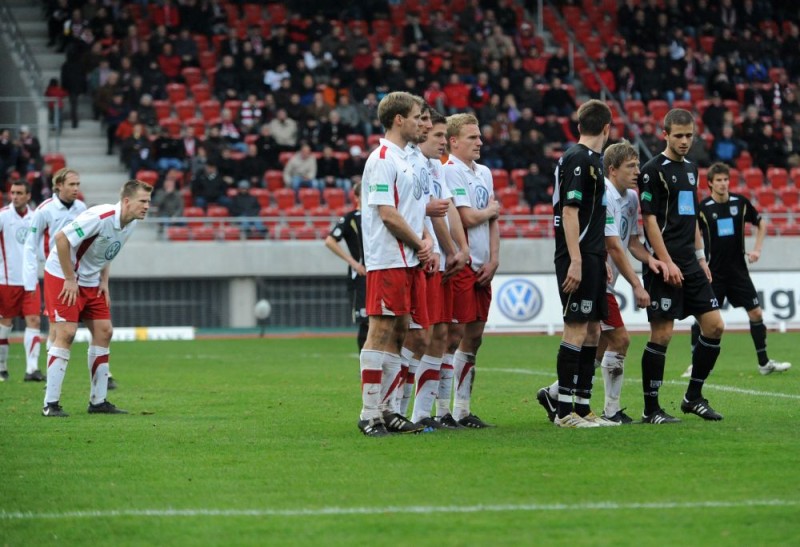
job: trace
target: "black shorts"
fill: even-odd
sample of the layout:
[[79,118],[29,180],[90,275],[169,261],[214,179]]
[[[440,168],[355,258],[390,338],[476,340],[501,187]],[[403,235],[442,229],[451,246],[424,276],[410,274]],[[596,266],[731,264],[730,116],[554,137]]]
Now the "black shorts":
[[732,306],[744,308],[747,312],[760,306],[758,295],[750,277],[746,271],[741,273],[726,274],[723,278],[723,276],[714,275],[712,281],[712,289],[720,305],[724,304],[726,298]]
[[707,312],[719,309],[719,302],[703,270],[690,274],[685,274],[682,287],[676,287],[666,284],[660,274],[656,275],[647,268],[643,275],[644,285],[650,296],[651,303],[647,310],[648,321],[659,319],[672,320],[685,318],[691,315],[697,317]]
[[607,274],[605,258],[599,255],[582,255],[582,277],[580,285],[574,293],[568,294],[563,292],[562,287],[571,261],[568,256],[555,260],[555,266],[560,298],[562,303],[562,314],[565,322],[577,322],[600,321],[606,319],[608,315],[608,307],[606,295]]
[[368,316],[366,312],[366,276],[356,276],[350,285],[350,289],[352,293],[353,321],[355,323],[368,322]]

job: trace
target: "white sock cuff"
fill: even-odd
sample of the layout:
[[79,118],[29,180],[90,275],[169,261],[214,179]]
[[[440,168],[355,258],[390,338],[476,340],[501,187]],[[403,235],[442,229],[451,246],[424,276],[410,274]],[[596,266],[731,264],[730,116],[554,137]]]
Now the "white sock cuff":
[[90,345],[88,348],[88,354],[97,356],[108,355],[110,354],[110,348],[98,346]]
[[27,335],[37,336],[41,334],[41,333],[40,329],[34,328],[26,327],[24,332],[26,336]]
[[463,352],[461,350],[457,350],[454,355],[453,363],[454,363],[459,361],[463,363],[470,362],[475,363],[475,354],[471,353]]
[[55,347],[55,346],[48,350],[48,356],[64,359],[65,361],[69,361],[70,357],[70,350],[65,348]]
[[434,357],[426,354],[421,357],[421,362],[436,367],[440,367],[442,363],[442,357]]
[[0,339],[8,339],[12,330],[12,326],[10,326],[0,325]]
[[395,367],[398,371],[402,364],[402,357],[396,353],[384,352],[383,364],[391,367]]
[[361,370],[381,370],[384,357],[384,353],[380,351],[370,350],[362,350],[360,357]]
[[406,363],[410,362],[413,359],[414,353],[413,351],[405,347],[401,348],[400,356]]
[[450,365],[452,365],[454,360],[454,354],[450,353],[445,353],[442,358],[442,363]]

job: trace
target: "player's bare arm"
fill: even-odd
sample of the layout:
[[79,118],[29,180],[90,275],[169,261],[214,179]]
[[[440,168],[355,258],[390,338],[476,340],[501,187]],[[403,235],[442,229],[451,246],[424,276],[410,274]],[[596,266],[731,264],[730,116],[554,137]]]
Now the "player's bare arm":
[[69,241],[62,231],[55,235],[57,254],[62,271],[64,274],[64,282],[62,290],[59,295],[59,300],[63,303],[70,306],[74,305],[77,299],[78,291],[77,277],[71,262],[71,250]]
[[458,211],[462,222],[463,227],[469,229],[483,224],[490,220],[498,218],[500,210],[500,203],[493,197],[489,199],[487,207],[483,209],[476,209],[472,207],[464,206],[458,207]]
[[657,258],[667,265],[667,277],[666,282],[671,285],[679,287],[682,286],[683,275],[679,268],[673,261],[667,250],[659,227],[655,215],[647,214],[643,214],[644,229]]
[[633,289],[636,305],[640,308],[644,308],[649,305],[650,301],[649,295],[642,285],[638,276],[629,262],[621,241],[618,236],[607,236],[605,239],[606,250],[622,276],[626,279]]
[[632,256],[645,265],[653,272],[662,274],[664,281],[667,282],[668,270],[666,264],[649,253],[638,238],[632,237],[629,241],[628,248]]
[[489,220],[490,250],[490,256],[488,261],[477,271],[477,281],[479,285],[486,286],[490,284],[499,266],[499,250],[500,246],[499,229],[498,223],[496,219]]
[[433,218],[437,217],[442,218],[446,216],[448,209],[450,201],[449,199],[439,198],[433,198],[433,196],[426,206],[426,216]]
[[348,264],[359,276],[366,276],[366,268],[362,264],[358,262],[348,253],[344,251],[334,237],[328,235],[325,240],[325,246],[330,250],[338,257]]
[[453,265],[448,265],[443,275],[443,279],[447,279],[465,267],[470,258],[470,251],[459,212],[454,203],[451,200],[448,210],[448,219],[450,227],[450,235],[458,249],[453,261]]
[[572,293],[576,291],[580,285],[582,278],[582,258],[580,250],[579,231],[579,211],[578,207],[568,205],[563,207],[562,214],[562,222],[566,244],[570,258],[570,264],[564,281],[562,284],[562,290],[566,293]]
[[757,228],[756,237],[753,250],[747,252],[747,259],[749,263],[756,263],[760,258],[763,242],[765,238],[767,230],[767,222],[763,217],[759,221]]
[[710,282],[712,281],[712,276],[704,254],[704,241],[699,226],[699,222],[696,222],[695,239],[695,247],[697,254],[698,261],[701,268]]

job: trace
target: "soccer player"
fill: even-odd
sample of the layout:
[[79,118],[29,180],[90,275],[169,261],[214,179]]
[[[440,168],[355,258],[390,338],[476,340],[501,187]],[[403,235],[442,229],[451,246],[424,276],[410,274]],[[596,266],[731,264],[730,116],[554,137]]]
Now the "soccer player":
[[387,402],[392,400],[401,368],[401,347],[407,331],[412,302],[413,284],[423,282],[424,272],[418,267],[432,259],[432,240],[424,227],[425,203],[421,187],[415,182],[405,147],[418,136],[421,113],[419,104],[411,94],[404,92],[391,92],[382,99],[378,107],[378,117],[385,130],[385,136],[367,160],[362,179],[362,228],[367,279],[367,313],[369,317],[369,327],[366,341],[360,355],[362,406],[358,427],[366,436],[386,436],[389,431],[417,433],[424,429],[388,409]]
[[[357,182],[353,188],[353,196],[355,204],[355,209],[347,213],[338,220],[325,240],[326,247],[348,264],[348,288],[352,295],[353,315],[353,320],[358,326],[357,342],[360,353],[362,349],[367,336],[368,322],[365,305],[366,293],[366,268],[364,264],[364,258],[361,225],[361,214],[360,201],[361,183]],[[339,244],[343,239],[349,251],[345,252]]]
[[664,118],[665,151],[644,164],[639,177],[640,201],[648,250],[667,265],[667,278],[644,271],[644,284],[652,300],[647,310],[651,335],[642,355],[642,380],[644,395],[643,423],[658,424],[680,422],[660,406],[658,396],[663,380],[667,348],[672,336],[675,320],[694,315],[702,331],[692,355],[693,372],[680,409],[685,413],[692,413],[706,420],[720,420],[724,417],[714,410],[702,394],[702,386],[712,371],[720,352],[720,342],[724,327],[717,299],[711,287],[711,276],[705,256],[704,246],[698,222],[697,167],[685,158],[693,141],[695,126],[691,113],[681,109],[671,109]]
[[45,292],[52,305],[52,314],[56,337],[48,353],[47,385],[42,413],[46,417],[64,417],[68,416],[59,403],[63,381],[70,357],[70,349],[76,333],[78,322],[82,320],[90,332],[92,339],[88,354],[91,389],[88,413],[121,414],[127,413],[106,400],[109,363],[109,346],[112,334],[108,280],[111,262],[117,255],[134,230],[137,220],[143,220],[149,208],[153,187],[138,180],[130,180],[123,185],[119,203],[95,206],[87,210],[55,235],[55,247],[51,250],[45,265]]
[[[448,329],[453,317],[451,276],[465,267],[469,256],[468,247],[458,214],[452,202],[452,197],[443,178],[443,168],[440,160],[446,149],[447,122],[445,116],[430,108],[431,127],[427,137],[419,145],[420,157],[414,163],[424,187],[428,189],[431,200],[427,209],[433,238],[439,254],[438,267],[426,273],[427,316],[431,325],[429,329],[410,330],[403,349],[410,358],[410,364],[408,384],[416,388],[411,421],[431,429],[459,428],[458,423],[444,423],[431,417],[432,408],[438,396],[442,358],[448,343]],[[404,396],[404,402],[410,398],[410,393]],[[452,375],[448,379],[452,384]],[[450,229],[451,220],[454,226]]]
[[559,160],[555,173],[556,181],[553,197],[556,246],[554,260],[557,279],[563,308],[564,330],[557,358],[558,398],[553,424],[563,428],[587,428],[620,424],[598,417],[590,408],[595,357],[600,335],[600,321],[607,317],[605,246],[604,228],[606,220],[605,187],[601,153],[610,133],[611,111],[606,104],[597,100],[589,100],[578,108],[579,140]]
[[[608,318],[601,321],[601,332],[595,359],[595,368],[601,367],[605,390],[604,419],[623,424],[634,422],[620,407],[620,399],[624,376],[624,361],[630,342],[614,292],[616,281],[620,274],[632,285],[636,305],[641,308],[649,306],[650,298],[629,262],[624,250],[628,248],[633,256],[655,272],[666,272],[665,265],[649,254],[638,237],[638,196],[635,191],[639,169],[638,152],[627,140],[610,146],[605,150],[603,163],[606,170],[605,188],[606,196],[605,246],[608,254],[608,264],[613,276],[606,286],[606,298],[608,306]],[[541,388],[537,393],[537,399],[547,412],[548,417],[552,422],[556,414],[558,397],[558,382],[548,387]]]
[[[753,263],[759,260],[767,226],[766,222],[748,199],[742,195],[729,192],[730,169],[726,164],[717,162],[709,167],[707,175],[711,196],[700,204],[700,226],[712,276],[712,289],[721,306],[728,299],[734,307],[743,307],[747,312],[750,324],[750,330],[756,351],[759,371],[762,375],[786,371],[791,367],[791,363],[772,360],[767,355],[767,331],[757,293],[750,277],[746,262]],[[754,249],[748,252],[745,246],[744,222],[754,224],[757,228]],[[692,345],[696,346],[700,333],[700,327],[696,322],[692,327]],[[691,365],[685,376],[691,376]]]
[[26,371],[24,381],[42,382],[44,378],[38,368],[38,362],[40,342],[40,296],[37,283],[35,292],[26,292],[23,285],[23,247],[33,213],[28,203],[31,197],[30,187],[26,181],[16,180],[11,183],[9,195],[12,203],[0,210],[0,266],[0,383],[9,379],[8,367],[9,339],[14,317],[24,316],[26,325],[24,336],[24,343],[26,355]]
[[[42,202],[31,215],[30,230],[25,239],[22,261],[24,287],[30,298],[34,298],[34,292],[39,293],[38,264],[44,261],[55,244],[55,234],[87,209],[85,203],[78,198],[80,189],[80,176],[74,169],[62,168],[52,176],[54,196]],[[31,359],[38,363],[40,331],[26,328],[25,337],[25,345]],[[55,329],[51,326],[48,337],[47,350],[51,346],[55,336]],[[51,319],[50,304],[45,297],[44,315]]]
[[469,243],[470,255],[469,265],[453,276],[453,316],[458,324],[452,327],[451,345],[459,344],[453,356],[453,374],[455,391],[452,416],[457,423],[465,427],[480,428],[493,427],[471,412],[470,404],[475,375],[476,358],[481,343],[491,301],[491,282],[499,265],[499,228],[497,223],[500,207],[494,196],[492,175],[490,169],[476,162],[480,157],[482,142],[478,120],[474,115],[461,113],[447,117],[447,138],[450,156],[444,168],[446,184],[451,192]]

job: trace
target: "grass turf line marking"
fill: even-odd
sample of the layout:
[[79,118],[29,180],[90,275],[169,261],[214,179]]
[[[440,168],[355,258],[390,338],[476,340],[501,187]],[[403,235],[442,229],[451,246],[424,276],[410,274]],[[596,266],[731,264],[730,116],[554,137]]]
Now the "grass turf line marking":
[[[706,383],[703,387],[716,390],[733,393],[754,396],[759,396],[800,400],[800,395],[794,394],[779,393],[739,388],[734,386],[730,386],[711,384]],[[507,368],[491,368],[485,367],[480,369],[481,373],[489,371],[540,376],[546,376],[555,379],[555,372],[548,372],[525,369]],[[662,384],[678,385],[685,386],[687,381],[670,380],[665,380]],[[629,377],[626,376],[624,382],[641,383],[641,378]]]
[[800,505],[800,500],[771,499],[767,500],[716,501],[692,502],[656,502],[628,503],[604,502],[573,504],[513,504],[450,506],[398,506],[376,507],[325,507],[313,509],[139,509],[74,511],[37,513],[0,510],[0,521],[25,520],[56,520],[125,517],[152,517],[157,518],[180,517],[268,517],[272,516],[287,517],[402,514],[459,514],[489,512],[553,512],[591,510],[658,510],[703,508],[720,509],[751,507],[791,507]]

